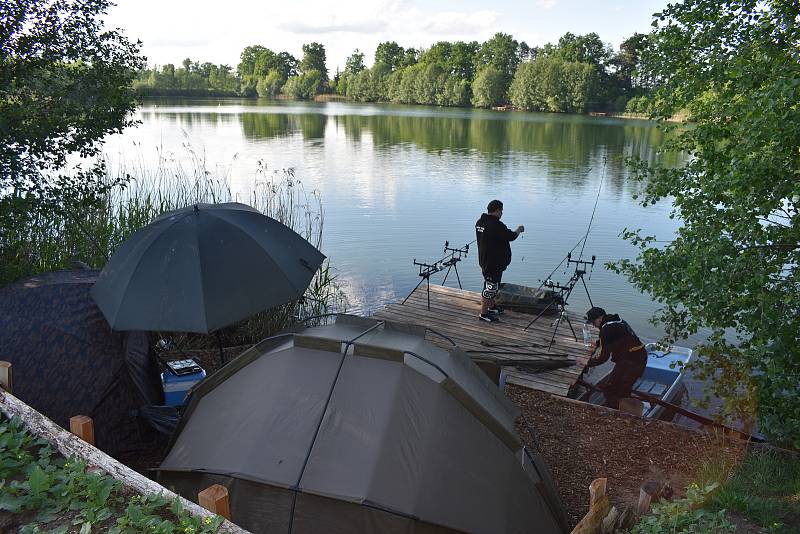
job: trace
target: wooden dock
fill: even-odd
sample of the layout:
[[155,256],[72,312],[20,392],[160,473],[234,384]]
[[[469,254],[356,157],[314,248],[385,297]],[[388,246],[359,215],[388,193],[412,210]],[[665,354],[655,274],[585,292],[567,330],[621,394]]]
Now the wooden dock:
[[[570,388],[574,385],[587,362],[587,350],[580,341],[576,341],[566,321],[562,321],[552,346],[548,352],[548,346],[553,333],[552,324],[556,316],[543,316],[525,332],[524,328],[534,316],[507,311],[501,316],[499,322],[489,323],[479,321],[480,303],[480,293],[430,284],[430,309],[427,308],[426,290],[424,284],[403,304],[399,302],[390,304],[373,315],[379,319],[416,324],[427,327],[449,337],[463,350],[475,359],[494,359],[523,364],[516,367],[506,367],[507,382],[567,397]],[[567,367],[551,370],[525,371],[523,362],[535,362],[545,360],[570,363]],[[427,340],[443,348],[449,348],[449,343],[438,336],[428,333]],[[583,320],[573,313],[568,315],[579,337]]]

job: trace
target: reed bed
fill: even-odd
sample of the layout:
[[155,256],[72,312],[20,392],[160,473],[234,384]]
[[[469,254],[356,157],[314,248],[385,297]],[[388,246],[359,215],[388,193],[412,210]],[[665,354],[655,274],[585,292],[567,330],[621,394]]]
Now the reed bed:
[[[139,146],[135,158],[115,163],[107,156],[101,161],[92,187],[72,187],[58,210],[44,211],[32,210],[26,222],[5,228],[1,239],[4,248],[15,253],[7,261],[14,262],[12,273],[18,277],[84,264],[91,268],[101,269],[121,243],[161,213],[199,203],[243,202],[288,226],[318,248],[322,247],[324,216],[321,200],[317,191],[307,192],[292,169],[270,169],[265,162],[259,162],[254,170],[254,185],[246,195],[233,195],[230,166],[210,166],[202,152],[197,152],[187,143],[180,158],[159,148],[155,150],[156,160],[148,159]],[[301,301],[267,311],[222,332],[226,345],[250,344],[284,328],[297,319],[345,310],[347,302],[327,261],[318,272]],[[205,336],[185,336],[178,339],[175,334],[171,341],[198,347],[215,345],[216,341]]]

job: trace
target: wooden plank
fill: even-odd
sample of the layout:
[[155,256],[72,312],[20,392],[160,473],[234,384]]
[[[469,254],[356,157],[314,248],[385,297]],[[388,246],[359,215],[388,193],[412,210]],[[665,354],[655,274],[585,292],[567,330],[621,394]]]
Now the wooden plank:
[[[408,321],[426,325],[445,334],[455,331],[459,333],[459,339],[470,339],[478,342],[483,341],[495,341],[495,344],[515,344],[522,345],[530,343],[536,345],[530,348],[522,347],[502,347],[503,351],[521,354],[531,351],[545,351],[550,339],[539,339],[521,331],[521,328],[510,328],[502,323],[495,323],[491,325],[482,325],[470,316],[468,320],[464,321],[462,316],[451,310],[420,310],[407,307],[400,308],[390,305],[387,309],[377,312],[374,316],[385,320]],[[586,351],[582,344],[576,342],[570,337],[566,341],[557,336],[551,351],[554,355],[563,353],[578,360],[586,360]],[[494,349],[486,347],[487,352]]]
[[[564,396],[579,378],[588,360],[583,342],[577,342],[566,324],[562,324],[555,338],[549,354],[545,354],[554,330],[550,327],[553,316],[544,317],[530,328],[524,331],[533,316],[506,311],[499,322],[490,325],[480,323],[476,318],[480,304],[480,293],[439,286],[431,286],[430,310],[427,305],[427,297],[423,288],[411,295],[405,304],[393,303],[375,313],[374,317],[383,320],[416,324],[426,327],[452,339],[474,359],[496,361],[510,360],[541,361],[565,361],[574,364],[568,367],[534,373],[526,372],[523,368],[507,367],[508,382]],[[452,345],[439,336],[429,333],[426,337],[431,343],[448,350]],[[572,320],[581,321],[573,314],[568,314]]]
[[[525,344],[527,343],[536,345],[532,349],[545,351],[552,335],[552,330],[546,330],[546,336],[539,332],[524,332],[521,326],[514,325],[504,320],[500,322],[489,324],[481,323],[471,314],[466,317],[457,311],[447,307],[436,307],[431,310],[413,308],[406,306],[401,308],[392,306],[378,312],[374,316],[389,320],[412,320],[418,323],[424,323],[438,324],[440,328],[451,330],[455,327],[464,335],[471,334],[479,339],[490,338],[496,338],[498,342]],[[572,353],[576,356],[585,354],[585,349],[581,343],[575,342],[571,336],[556,336],[555,342],[551,351],[555,354],[562,352]],[[518,349],[519,353],[526,349]],[[508,350],[514,351],[512,347]]]
[[[480,305],[480,293],[476,292],[443,286],[431,286],[431,300],[434,301],[434,294],[438,297],[446,297],[452,299],[459,299],[465,303]],[[568,310],[566,312],[570,319],[579,322],[583,322],[582,315]],[[518,312],[512,312],[521,317],[528,317],[528,322],[534,317],[529,314],[522,314]],[[557,314],[552,314],[544,317],[553,317]]]
[[[555,318],[551,316],[544,317],[533,323],[528,329],[524,330],[530,323],[532,316],[511,311],[507,311],[503,316],[500,324],[512,325],[525,333],[538,332],[549,340],[553,330],[549,325]],[[480,307],[476,305],[462,306],[463,301],[456,299],[431,299],[431,309],[438,309],[442,311],[450,310],[460,314],[469,313],[470,317],[474,317],[473,322],[477,322],[477,313]],[[423,299],[412,297],[404,304],[390,304],[390,306],[412,306],[417,309],[427,309],[427,302]],[[559,330],[567,338],[574,342],[575,338],[571,336],[568,324],[564,321]],[[579,319],[572,317],[573,322],[580,324]]]
[[[410,319],[415,318],[417,324],[431,327],[450,337],[456,338],[459,347],[463,350],[480,349],[484,348],[478,340],[472,339],[461,333],[464,329],[459,325],[442,325],[429,320],[424,317],[420,318],[419,314],[414,313],[402,318]],[[537,373],[537,375],[551,375],[571,384],[575,382],[580,375],[581,367],[572,366],[570,367]],[[497,359],[529,359],[533,361],[549,360],[564,361],[564,357],[538,357],[534,356],[524,357],[524,349],[520,349],[520,357],[514,356],[507,358],[498,357]],[[449,343],[436,336],[428,339],[436,345],[446,349],[450,347]],[[483,351],[470,354],[473,358],[490,358],[494,356]],[[383,314],[376,314],[375,317],[388,320],[392,320]],[[398,315],[394,315],[393,319],[398,320],[402,317]],[[451,328],[446,331],[444,327]],[[570,361],[569,357],[565,361]],[[577,360],[571,360],[577,363]]]
[[[548,344],[554,330],[550,326],[550,320],[541,320],[533,324],[528,330],[524,330],[530,320],[529,316],[525,316],[511,312],[506,312],[498,323],[492,325],[492,329],[506,332],[515,338],[530,340],[532,336],[541,336],[540,343]],[[402,309],[412,308],[417,313],[435,312],[440,315],[445,315],[451,317],[458,317],[467,325],[478,325],[482,324],[477,320],[477,309],[462,309],[450,302],[432,300],[430,311],[425,303],[410,298],[406,305],[390,304],[386,310],[391,313],[398,313]],[[563,322],[556,337],[556,342],[563,341],[577,350],[583,347],[582,342],[575,341],[567,324]]]
[[[432,312],[408,309],[404,310],[390,309],[377,312],[374,316],[385,320],[408,321],[426,325],[445,334],[451,333],[455,330],[459,335],[460,340],[473,340],[480,346],[480,341],[494,341],[498,344],[513,342],[521,345],[527,343],[544,344],[523,335],[513,329],[503,328],[493,324],[490,330],[481,327],[477,321],[471,321],[465,324],[453,321],[459,316],[451,316],[446,319],[438,317],[438,312]],[[552,350],[554,355],[560,352],[567,354],[577,360],[586,360],[582,344],[571,342],[565,346],[559,343],[558,338]],[[524,354],[531,350],[524,347],[503,347],[503,351],[518,354]],[[531,359],[549,358],[546,356],[531,356]],[[545,350],[540,347],[532,347],[533,351]],[[485,346],[487,354],[493,349]],[[509,358],[516,359],[519,357],[513,355]],[[499,360],[503,355],[498,355]]]

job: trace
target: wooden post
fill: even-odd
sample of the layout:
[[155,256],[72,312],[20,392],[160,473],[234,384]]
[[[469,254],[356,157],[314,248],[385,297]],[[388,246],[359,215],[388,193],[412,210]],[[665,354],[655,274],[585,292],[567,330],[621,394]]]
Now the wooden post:
[[590,497],[590,508],[595,505],[596,502],[606,494],[607,478],[599,478],[594,480],[593,480],[589,487]]
[[602,527],[602,522],[608,513],[610,505],[606,491],[607,478],[595,479],[589,486],[590,496],[590,510],[572,531],[572,534],[597,534]]
[[649,510],[651,503],[659,500],[664,487],[664,485],[655,481],[646,481],[640,488],[640,493],[637,509],[638,515],[645,515]]
[[640,400],[632,398],[622,398],[619,402],[619,410],[628,413],[638,416],[642,416],[643,411],[644,407],[644,403]]
[[10,393],[12,393],[13,388],[12,373],[12,363],[5,361],[0,361],[0,388],[1,388]]
[[95,445],[95,441],[93,421],[90,417],[83,415],[78,415],[70,418],[70,432],[74,434],[91,445]]
[[219,484],[215,484],[203,490],[198,495],[198,504],[210,511],[224,517],[229,520],[231,519],[230,511],[229,494],[227,488]]

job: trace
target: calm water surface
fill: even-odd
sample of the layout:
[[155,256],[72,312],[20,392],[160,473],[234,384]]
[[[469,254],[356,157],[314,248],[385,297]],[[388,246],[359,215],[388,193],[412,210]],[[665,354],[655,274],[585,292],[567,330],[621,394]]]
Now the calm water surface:
[[[413,262],[440,259],[444,241],[460,246],[474,240],[474,223],[493,197],[505,202],[504,221],[510,228],[523,223],[528,231],[512,245],[513,260],[503,280],[537,287],[585,233],[602,179],[596,215],[583,257],[595,255],[598,263],[588,282],[593,302],[625,317],[643,338],[655,339],[662,333],[646,320],[658,306],[623,279],[605,269],[603,263],[633,256],[635,249],[618,237],[623,228],[640,228],[664,241],[671,238],[677,226],[666,203],[644,209],[632,197],[641,186],[630,179],[622,159],[635,154],[654,160],[663,135],[651,122],[552,114],[517,113],[403,106],[262,101],[233,99],[147,100],[137,113],[141,125],[111,139],[107,147],[112,159],[151,158],[158,149],[177,158],[187,157],[187,142],[211,164],[229,168],[233,190],[246,197],[254,183],[259,160],[274,169],[292,168],[307,190],[319,190],[325,210],[323,252],[329,256],[346,290],[352,311],[369,314],[386,304],[404,297],[419,281]],[[480,290],[482,282],[475,249],[458,267],[465,289]],[[588,306],[586,294],[577,290],[570,300],[570,308],[582,314]],[[565,282],[569,275],[561,268],[552,279]]]

